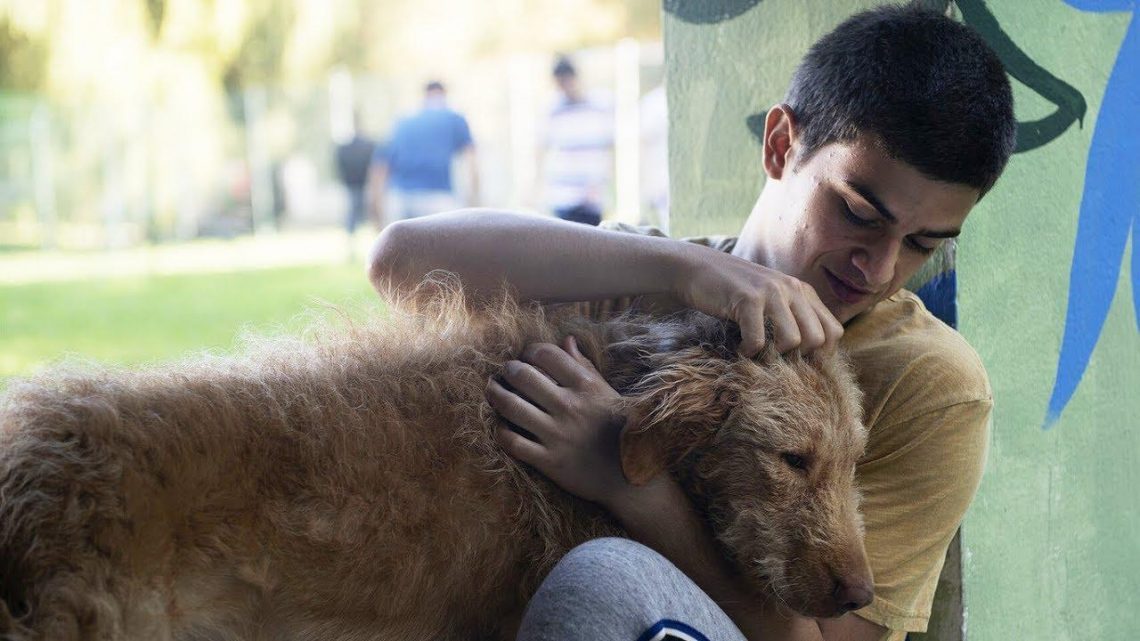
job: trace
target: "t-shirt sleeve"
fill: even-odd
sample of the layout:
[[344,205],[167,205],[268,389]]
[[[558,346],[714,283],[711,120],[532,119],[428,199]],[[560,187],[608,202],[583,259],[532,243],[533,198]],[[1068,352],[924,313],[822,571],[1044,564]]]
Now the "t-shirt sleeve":
[[461,115],[456,115],[456,125],[455,150],[458,151],[474,144],[474,143],[467,120]]
[[874,577],[875,595],[873,603],[855,614],[891,630],[890,641],[903,640],[906,631],[925,631],[929,620],[934,593],[949,545],[979,485],[985,460],[992,403],[990,397],[953,403],[892,424],[881,425],[878,429],[914,435],[907,443],[888,455],[861,465],[857,475],[863,498],[861,509],[865,523],[867,553]]

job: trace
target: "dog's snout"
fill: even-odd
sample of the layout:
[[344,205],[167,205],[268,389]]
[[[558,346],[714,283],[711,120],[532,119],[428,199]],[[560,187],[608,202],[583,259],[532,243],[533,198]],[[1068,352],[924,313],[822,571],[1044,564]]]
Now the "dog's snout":
[[858,577],[836,578],[833,597],[840,614],[859,609],[871,603],[873,596],[873,587],[867,579]]

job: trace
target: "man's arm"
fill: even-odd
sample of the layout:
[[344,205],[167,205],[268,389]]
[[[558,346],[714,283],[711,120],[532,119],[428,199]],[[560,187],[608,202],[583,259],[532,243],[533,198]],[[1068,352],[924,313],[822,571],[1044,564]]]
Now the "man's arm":
[[430,270],[441,269],[458,274],[468,291],[480,297],[496,293],[505,282],[522,298],[544,302],[567,302],[645,295],[665,295],[686,306],[740,324],[743,353],[754,356],[766,342],[765,321],[771,320],[776,347],[781,353],[797,347],[805,352],[835,346],[843,330],[809,285],[787,275],[707,247],[666,238],[616,232],[547,218],[492,210],[463,210],[394,223],[377,238],[370,259],[370,280],[381,293],[388,294],[410,291]]
[[505,281],[523,298],[548,302],[569,302],[639,294],[666,294],[672,287],[671,279],[684,262],[699,260],[698,255],[711,250],[666,239],[610,232],[548,218],[484,209],[451,212],[397,223],[385,229],[375,243],[371,257],[370,279],[377,288],[412,286],[435,268],[458,273],[468,290],[481,295],[496,293]]

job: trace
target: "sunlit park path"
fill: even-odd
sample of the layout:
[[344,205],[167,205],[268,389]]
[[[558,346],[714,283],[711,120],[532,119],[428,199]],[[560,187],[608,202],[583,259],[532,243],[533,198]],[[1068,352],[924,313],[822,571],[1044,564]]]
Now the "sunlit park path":
[[368,239],[360,237],[351,259],[343,232],[331,230],[135,248],[101,252],[14,252],[0,255],[0,388],[13,377],[29,375],[60,359],[90,359],[106,363],[132,365],[169,360],[202,350],[227,351],[239,346],[242,333],[269,334],[300,331],[331,305],[354,316],[383,312],[364,275],[363,258]]

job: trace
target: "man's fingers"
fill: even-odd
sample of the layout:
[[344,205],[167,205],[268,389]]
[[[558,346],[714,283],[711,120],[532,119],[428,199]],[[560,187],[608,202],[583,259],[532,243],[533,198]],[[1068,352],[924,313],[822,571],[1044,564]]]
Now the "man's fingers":
[[562,347],[578,364],[580,368],[579,370],[584,379],[579,382],[590,382],[591,379],[600,384],[608,385],[608,383],[597,369],[593,362],[582,353],[576,339],[573,335],[567,335],[562,342]]
[[508,390],[496,381],[491,379],[486,389],[486,396],[489,403],[504,419],[534,434],[541,442],[550,432],[550,417],[544,412],[518,395]]
[[827,339],[826,333],[818,311],[805,300],[792,301],[791,310],[796,320],[801,339],[798,349],[805,355],[814,351],[824,345]]
[[844,331],[844,327],[820,299],[814,289],[809,287],[807,291],[807,299],[809,303],[816,312],[816,316],[820,323],[824,333],[824,342],[819,348],[823,351],[832,351],[836,349]]
[[753,358],[763,350],[767,342],[765,318],[761,307],[756,313],[743,314],[737,320],[741,335],[741,342],[738,350],[741,355],[747,358]]
[[503,379],[520,395],[547,412],[560,408],[564,405],[559,384],[543,370],[539,370],[531,364],[515,360],[507,362],[503,368]]
[[788,304],[781,300],[768,306],[767,311],[772,323],[774,346],[781,355],[798,347],[802,341],[800,329],[796,318]]
[[834,351],[838,348],[839,342],[844,333],[844,327],[834,317],[829,311],[825,309],[826,315],[820,317],[825,333],[825,339],[824,343],[820,348],[821,351],[828,352]]
[[523,361],[533,365],[549,376],[560,385],[564,387],[577,387],[593,373],[593,366],[588,369],[563,347],[548,343],[532,343],[525,348],[521,357]]
[[584,368],[590,371],[596,372],[597,370],[594,364],[584,355],[580,351],[576,338],[572,335],[567,335],[562,342],[562,348]]
[[546,460],[548,453],[544,446],[506,427],[499,427],[495,432],[496,440],[509,455],[523,462],[536,467],[541,467]]

